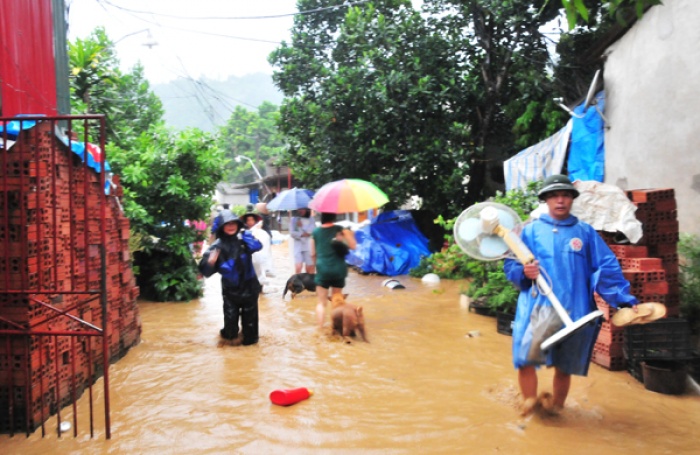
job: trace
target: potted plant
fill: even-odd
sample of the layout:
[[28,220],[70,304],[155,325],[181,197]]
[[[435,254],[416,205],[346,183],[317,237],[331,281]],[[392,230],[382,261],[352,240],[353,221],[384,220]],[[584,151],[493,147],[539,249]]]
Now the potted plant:
[[496,315],[497,332],[509,335],[512,334],[511,324],[514,319],[518,296],[519,292],[515,286],[507,279],[502,267],[504,261],[498,261],[485,264],[489,267],[485,273],[485,277],[483,281],[473,280],[468,290],[468,294],[474,301],[483,301],[485,306],[491,313]]

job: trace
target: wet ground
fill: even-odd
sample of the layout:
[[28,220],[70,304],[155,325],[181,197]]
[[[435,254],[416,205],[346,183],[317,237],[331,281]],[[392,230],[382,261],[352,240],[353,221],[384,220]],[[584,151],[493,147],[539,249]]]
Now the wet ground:
[[[218,331],[222,324],[219,276],[207,280],[204,298],[187,303],[139,303],[143,325],[142,342],[110,368],[112,439],[105,440],[101,380],[94,389],[97,418],[93,440],[89,434],[87,396],[78,400],[79,434],[57,437],[55,417],[46,422],[47,435],[0,435],[0,454],[146,454],[407,453],[606,454],[696,454],[700,449],[700,397],[691,388],[685,396],[671,396],[650,392],[626,372],[611,372],[592,364],[588,378],[575,377],[565,411],[558,417],[519,416],[516,376],[510,361],[510,337],[496,333],[495,319],[471,313],[458,297],[462,282],[446,281],[432,287],[406,276],[396,278],[407,288],[391,290],[381,285],[386,276],[363,276],[351,271],[346,291],[351,302],[364,306],[369,342],[348,344],[318,333],[314,325],[315,294],[304,292],[292,300],[282,298],[282,289],[292,270],[287,243],[273,246],[276,275],[260,301],[260,343],[249,347],[219,346]],[[271,405],[268,394],[277,388],[308,387],[314,391],[312,398],[289,407]],[[540,372],[540,390],[551,390],[551,371]],[[62,419],[70,418],[70,410],[63,410]]]

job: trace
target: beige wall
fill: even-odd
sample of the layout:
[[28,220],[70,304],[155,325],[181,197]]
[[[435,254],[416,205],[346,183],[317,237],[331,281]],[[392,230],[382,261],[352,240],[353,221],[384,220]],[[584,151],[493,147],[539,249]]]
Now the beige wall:
[[675,188],[681,232],[700,234],[700,0],[664,0],[664,5],[653,7],[617,42],[607,50],[608,56],[604,71],[604,76],[607,101],[605,112],[609,125],[605,138],[606,148],[605,181],[627,189],[656,188]]

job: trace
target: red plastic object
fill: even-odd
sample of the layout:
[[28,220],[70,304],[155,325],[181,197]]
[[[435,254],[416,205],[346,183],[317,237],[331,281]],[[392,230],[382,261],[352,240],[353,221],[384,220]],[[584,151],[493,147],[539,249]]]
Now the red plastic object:
[[303,386],[299,388],[276,390],[270,393],[270,399],[272,403],[281,406],[289,406],[309,398],[314,393]]

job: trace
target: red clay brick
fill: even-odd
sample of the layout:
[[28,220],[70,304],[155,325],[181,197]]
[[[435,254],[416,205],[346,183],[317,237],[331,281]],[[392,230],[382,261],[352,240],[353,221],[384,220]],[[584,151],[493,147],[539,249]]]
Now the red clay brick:
[[675,199],[675,193],[673,188],[667,188],[665,189],[638,189],[626,191],[628,196],[633,202],[651,202],[660,200]]
[[648,250],[646,246],[627,245],[610,245],[611,249],[617,258],[644,258],[649,257]]
[[619,261],[623,269],[626,269],[642,271],[649,271],[662,269],[662,260],[659,258],[620,258]]

